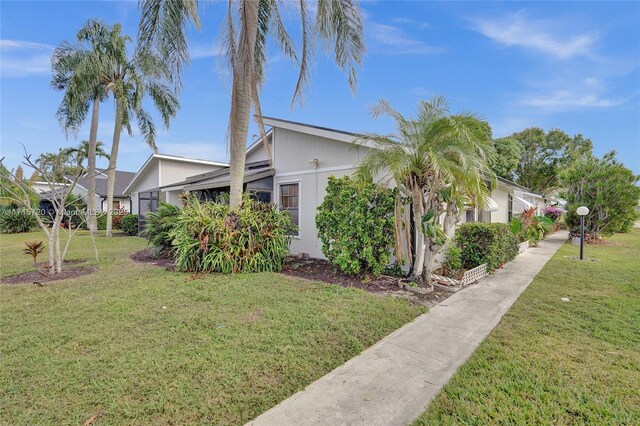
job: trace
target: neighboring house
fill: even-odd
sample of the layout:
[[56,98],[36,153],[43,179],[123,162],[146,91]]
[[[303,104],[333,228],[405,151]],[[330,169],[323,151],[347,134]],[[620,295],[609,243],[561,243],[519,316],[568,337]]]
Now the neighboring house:
[[[51,187],[48,182],[44,181],[35,181],[31,186],[36,193],[38,194],[47,193],[51,192]],[[68,184],[64,183],[54,183],[54,189],[56,190],[60,190],[66,186]]]
[[186,180],[190,176],[217,170],[221,168],[228,167],[228,163],[196,159],[160,154],[152,154],[123,190],[123,195],[131,197],[131,213],[143,215],[147,212],[156,210],[158,203],[162,201],[180,205],[178,196],[179,192],[172,193],[160,192],[160,187]]
[[[264,123],[271,128],[267,133],[268,146],[274,163],[270,165],[261,139],[250,145],[247,150],[244,190],[254,194],[258,199],[278,204],[281,209],[289,211],[298,228],[291,245],[292,254],[305,253],[312,257],[323,258],[315,224],[317,208],[324,198],[329,176],[342,176],[352,174],[371,147],[366,144],[356,145],[354,141],[359,135],[354,133],[269,117],[264,117]],[[227,164],[217,163],[215,167],[211,165],[209,170],[197,173],[182,172],[182,179],[159,182],[158,177],[148,181],[143,188],[157,188],[157,197],[179,206],[179,193],[189,190],[202,200],[214,199],[218,195],[229,190],[229,172]],[[540,207],[544,201],[541,195],[531,193],[528,189],[508,180],[499,178],[485,209],[471,208],[463,214],[462,221],[507,222],[514,215],[531,206]],[[154,166],[150,159],[145,164],[128,189],[132,195],[144,186],[137,184],[137,177],[152,173],[160,173],[159,166]],[[184,158],[181,167],[190,167],[190,163]],[[382,179],[385,184],[389,179]]]
[[[116,170],[115,177],[114,194],[112,210],[124,210],[131,213],[131,198],[124,194],[124,190],[129,184],[136,174],[135,172],[120,171]],[[96,209],[101,212],[105,212],[108,210],[107,201],[108,177],[108,169],[96,169]],[[78,179],[74,190],[74,194],[79,195],[86,199],[88,195],[88,177],[85,176]]]
[[[123,171],[116,171],[114,190],[113,209],[118,210],[123,209],[127,212],[131,212],[131,202],[130,197],[123,194],[124,188],[129,185],[136,173]],[[108,169],[96,169],[96,210],[104,213],[107,209]],[[51,186],[46,182],[36,182],[31,186],[41,196],[40,208],[44,211],[52,211],[52,206],[51,202],[52,196]],[[81,196],[84,202],[87,203],[88,191],[88,176],[82,176],[77,181],[75,186],[72,191],[72,195]],[[54,184],[54,190],[58,192],[71,183],[73,178],[66,177],[68,182]],[[58,193],[57,198],[61,197]]]

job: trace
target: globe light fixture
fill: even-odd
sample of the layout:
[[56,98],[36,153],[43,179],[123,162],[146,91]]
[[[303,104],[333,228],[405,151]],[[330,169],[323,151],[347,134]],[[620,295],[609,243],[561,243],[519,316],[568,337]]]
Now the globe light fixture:
[[584,220],[585,216],[589,214],[589,208],[585,206],[581,206],[577,208],[576,212],[578,216],[580,216],[581,221],[580,242],[580,260],[583,260],[584,237]]
[[584,206],[582,206],[577,208],[576,213],[580,216],[586,216],[589,212],[589,211],[588,207]]

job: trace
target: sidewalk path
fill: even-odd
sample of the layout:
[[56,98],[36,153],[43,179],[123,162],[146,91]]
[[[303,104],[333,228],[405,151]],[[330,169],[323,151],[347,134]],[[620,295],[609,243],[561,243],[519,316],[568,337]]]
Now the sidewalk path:
[[355,425],[405,425],[416,419],[427,407],[430,402],[494,327],[545,264],[568,237],[566,232],[560,231],[541,242],[537,248],[531,248],[500,270],[473,286],[455,294],[412,322],[402,327],[370,348],[247,424],[252,426]]

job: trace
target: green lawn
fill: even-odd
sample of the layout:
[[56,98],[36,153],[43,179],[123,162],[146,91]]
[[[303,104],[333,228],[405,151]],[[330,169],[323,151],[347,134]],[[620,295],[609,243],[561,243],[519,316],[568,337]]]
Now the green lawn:
[[[564,257],[577,254],[577,247],[565,244],[549,262],[470,359],[458,372],[415,424],[420,425],[475,424],[561,424],[640,425],[640,230],[634,229],[633,233],[613,236],[610,240],[614,245],[586,246],[586,256],[596,258],[600,262],[577,262]],[[571,301],[563,303],[560,297],[568,297]]]
[[[96,414],[98,424],[242,424],[301,389],[423,312],[406,302],[361,291],[288,278],[278,274],[193,277],[150,265],[133,264],[128,255],[146,246],[144,241],[135,237],[97,238],[102,259],[97,273],[40,287],[30,284],[0,286],[0,424],[81,424]],[[30,258],[20,253],[24,240],[43,239],[39,233],[0,236],[1,274],[5,276],[30,270]],[[91,258],[92,249],[86,233],[73,241],[69,258]]]

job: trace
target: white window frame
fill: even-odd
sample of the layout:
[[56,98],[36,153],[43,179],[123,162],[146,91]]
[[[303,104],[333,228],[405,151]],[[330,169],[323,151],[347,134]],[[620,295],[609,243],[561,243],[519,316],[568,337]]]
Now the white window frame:
[[296,179],[294,180],[279,181],[276,183],[277,189],[277,201],[278,209],[280,209],[280,202],[281,186],[283,185],[298,184],[298,219],[297,234],[291,236],[296,239],[301,239],[301,233],[302,229],[301,225],[302,213],[302,189],[303,187],[301,179]]

